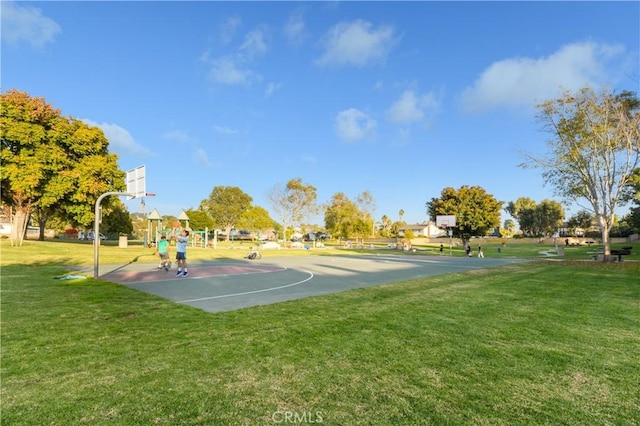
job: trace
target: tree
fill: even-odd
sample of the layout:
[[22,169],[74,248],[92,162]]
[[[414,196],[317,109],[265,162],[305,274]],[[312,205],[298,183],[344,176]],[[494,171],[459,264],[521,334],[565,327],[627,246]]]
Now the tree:
[[629,194],[632,194],[631,198],[634,200],[632,202],[634,206],[630,207],[629,212],[623,219],[631,229],[634,233],[640,233],[640,168],[636,168],[628,185],[629,190]]
[[356,197],[356,202],[359,208],[362,213],[362,218],[364,221],[369,223],[369,228],[371,231],[371,237],[375,237],[375,221],[374,217],[376,206],[375,200],[369,191],[365,191]]
[[628,214],[623,219],[628,225],[635,233],[640,233],[640,203],[638,202],[637,207],[631,207]]
[[[0,174],[3,203],[12,206],[15,212],[12,229],[12,240],[21,245],[27,225],[32,215],[36,216],[41,229],[40,238],[44,238],[44,230],[48,218],[61,212],[72,222],[87,226],[94,220],[94,203],[103,192],[123,191],[125,174],[117,167],[117,155],[108,153],[108,141],[100,129],[89,126],[79,120],[64,117],[42,98],[32,98],[25,92],[11,90],[0,95],[0,135],[2,168]],[[104,200],[105,213],[109,211],[110,201]]]
[[494,196],[488,193],[482,188],[478,186],[462,186],[458,190],[448,187],[443,189],[439,198],[433,198],[426,203],[427,213],[433,222],[438,215],[456,215],[456,227],[452,230],[456,236],[465,240],[472,236],[483,236],[500,225],[500,212],[503,203],[496,200]]
[[587,231],[592,227],[593,217],[587,210],[583,210],[578,212],[572,216],[567,220],[567,226],[572,235],[576,235],[580,234],[585,235]]
[[391,235],[392,221],[387,215],[383,215],[381,219],[380,228],[380,232],[381,236],[385,237],[389,237]]
[[189,209],[184,211],[189,219],[189,224],[191,229],[198,230],[214,230],[215,223],[212,217],[208,214],[206,210],[202,209]]
[[274,227],[274,220],[270,216],[267,210],[258,206],[251,206],[241,217],[238,226],[256,232],[261,232]]
[[515,233],[516,227],[514,221],[510,219],[506,219],[504,222],[503,227],[500,231],[501,235],[504,237],[512,237]]
[[537,204],[533,199],[526,197],[520,197],[514,203],[513,201],[508,203],[504,210],[517,221],[521,232],[525,235],[534,235],[533,229],[534,225],[533,216],[530,212],[534,211]]
[[286,184],[277,184],[268,192],[267,197],[275,214],[282,224],[283,239],[287,241],[286,234],[287,228],[291,226],[299,225],[302,221],[305,215],[315,213],[317,209],[316,201],[317,197],[317,189],[311,185],[304,185],[301,178],[290,179]]
[[352,201],[342,192],[334,194],[328,206],[325,211],[325,216],[324,220],[327,231],[335,237],[345,239],[355,236],[365,236],[369,230],[370,222],[363,220],[364,214],[359,208],[357,204]]
[[563,206],[557,201],[545,199],[538,205],[534,211],[535,223],[534,231],[537,236],[550,236],[556,234],[562,225],[565,215]]
[[565,215],[563,207],[559,202],[552,200],[544,200],[539,204],[527,197],[520,197],[514,202],[509,202],[504,210],[517,220],[518,224],[523,235],[540,237],[553,235],[561,225]]
[[130,215],[122,201],[118,200],[108,214],[103,214],[102,221],[100,228],[101,232],[108,234],[124,234],[128,235],[133,233],[133,226]]
[[226,236],[226,240],[229,241],[232,229],[251,205],[253,199],[238,187],[222,186],[215,186],[208,199],[201,201],[201,209],[207,212],[214,222],[216,226],[225,229]]
[[634,92],[624,91],[618,94],[605,89],[597,93],[587,86],[576,93],[565,92],[559,99],[545,101],[537,106],[539,110],[538,119],[543,123],[543,129],[553,136],[548,142],[548,154],[540,157],[527,154],[527,161],[520,166],[542,169],[545,182],[553,187],[557,194],[570,201],[574,202],[593,213],[599,225],[603,241],[605,262],[610,256],[609,232],[613,224],[615,209],[629,201],[628,184],[640,161],[640,102]]

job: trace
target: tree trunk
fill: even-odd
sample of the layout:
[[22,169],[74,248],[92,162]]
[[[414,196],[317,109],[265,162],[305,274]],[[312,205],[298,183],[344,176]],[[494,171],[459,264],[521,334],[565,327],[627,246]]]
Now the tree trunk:
[[609,226],[607,221],[605,217],[599,214],[598,220],[600,227],[602,239],[603,247],[603,261],[605,262],[609,261],[611,256],[610,249],[609,230]]
[[29,209],[24,207],[17,207],[14,215],[12,223],[11,238],[11,244],[16,246],[21,247],[25,236],[28,223],[28,219],[30,214]]
[[38,221],[39,225],[39,235],[38,240],[40,241],[44,241],[45,239],[45,234],[46,224],[50,215],[47,211],[40,210],[38,215],[36,217]]

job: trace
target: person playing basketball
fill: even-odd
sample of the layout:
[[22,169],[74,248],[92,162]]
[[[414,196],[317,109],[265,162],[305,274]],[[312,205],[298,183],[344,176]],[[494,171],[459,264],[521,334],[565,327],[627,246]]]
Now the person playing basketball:
[[164,268],[166,272],[170,269],[171,265],[169,258],[169,243],[165,235],[162,235],[160,240],[156,244],[157,249],[156,252],[160,259],[160,264],[158,265],[158,269],[162,269]]
[[188,276],[186,252],[188,241],[189,231],[183,230],[180,236],[177,237],[176,256],[177,263],[177,267],[178,267],[176,276],[181,276],[186,277]]

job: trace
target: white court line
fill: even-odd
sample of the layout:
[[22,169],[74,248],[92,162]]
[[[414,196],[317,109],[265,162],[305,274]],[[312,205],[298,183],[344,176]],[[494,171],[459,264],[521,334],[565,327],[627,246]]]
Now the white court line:
[[291,287],[302,284],[310,280],[314,277],[313,273],[303,270],[299,270],[310,275],[307,279],[293,283],[276,287],[264,289],[245,292],[215,296],[201,298],[195,299],[175,301],[178,303],[187,303],[199,301],[217,299],[229,297],[249,295],[281,289]]

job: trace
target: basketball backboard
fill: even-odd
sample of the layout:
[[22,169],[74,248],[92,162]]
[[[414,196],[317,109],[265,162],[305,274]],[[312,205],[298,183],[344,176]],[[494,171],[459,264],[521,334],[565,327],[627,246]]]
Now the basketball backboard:
[[142,165],[128,171],[126,179],[127,191],[128,194],[127,199],[131,200],[132,199],[146,196],[146,187],[145,176],[146,174],[145,165]]
[[451,228],[456,226],[456,216],[454,215],[437,215],[436,218],[436,226],[442,228]]

